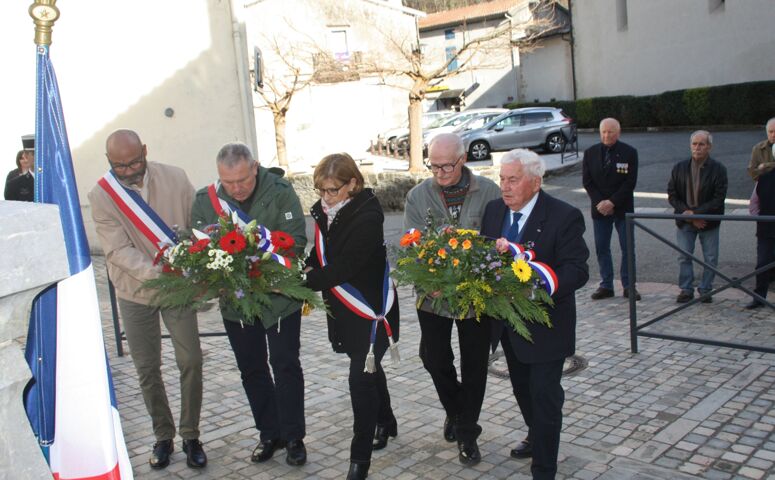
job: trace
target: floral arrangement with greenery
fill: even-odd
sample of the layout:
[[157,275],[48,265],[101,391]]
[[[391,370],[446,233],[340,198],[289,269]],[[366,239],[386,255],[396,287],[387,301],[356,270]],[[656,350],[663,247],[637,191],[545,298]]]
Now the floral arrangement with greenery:
[[271,232],[254,221],[240,225],[238,216],[220,216],[218,223],[205,227],[204,231],[192,230],[192,238],[183,240],[173,246],[164,247],[157,256],[154,263],[163,265],[160,277],[144,282],[143,288],[154,290],[153,303],[165,308],[182,307],[199,308],[212,299],[219,298],[224,306],[230,307],[242,314],[244,323],[253,324],[255,318],[261,316],[263,309],[270,306],[272,294],[282,295],[305,303],[305,309],[312,307],[324,307],[321,298],[314,292],[305,286],[302,274],[302,263],[293,253],[295,242],[292,236],[282,231]]
[[511,244],[511,253],[504,238],[497,242],[479,235],[478,231],[447,226],[437,229],[430,226],[424,234],[414,228],[401,237],[397,265],[392,274],[400,285],[414,285],[419,297],[418,305],[427,299],[431,300],[433,308],[438,311],[447,308],[455,318],[470,318],[472,313],[477,320],[484,315],[504,320],[522,337],[532,340],[525,321],[552,327],[545,307],[553,304],[532,261],[532,252],[519,245]]

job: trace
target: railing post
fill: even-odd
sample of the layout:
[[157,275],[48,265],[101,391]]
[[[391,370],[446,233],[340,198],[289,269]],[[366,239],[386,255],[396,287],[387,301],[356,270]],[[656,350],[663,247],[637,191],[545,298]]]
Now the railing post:
[[628,291],[630,319],[631,353],[638,353],[637,328],[636,289],[636,277],[634,255],[634,225],[631,213],[627,213],[625,219],[626,243],[627,254],[626,258],[627,264],[629,282]]

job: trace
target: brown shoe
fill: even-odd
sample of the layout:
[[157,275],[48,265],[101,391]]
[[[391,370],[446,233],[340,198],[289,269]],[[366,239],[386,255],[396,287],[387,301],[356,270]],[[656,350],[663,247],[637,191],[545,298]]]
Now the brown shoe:
[[612,289],[608,289],[600,287],[591,295],[591,299],[597,300],[614,297],[614,292]]
[[682,290],[676,298],[676,302],[679,303],[686,303],[692,300],[693,298],[693,293],[687,292]]
[[[629,288],[625,288],[623,292],[623,296],[626,298],[629,298]],[[636,301],[640,301],[641,300],[641,296],[637,290],[635,290],[635,299]]]

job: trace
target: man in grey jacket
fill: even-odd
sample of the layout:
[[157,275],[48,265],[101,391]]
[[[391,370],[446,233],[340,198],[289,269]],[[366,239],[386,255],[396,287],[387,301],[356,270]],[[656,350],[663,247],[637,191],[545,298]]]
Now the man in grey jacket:
[[[454,319],[448,311],[437,311],[432,308],[430,299],[426,299],[417,309],[421,330],[420,353],[424,366],[431,376],[447,416],[444,425],[444,438],[450,442],[457,441],[460,461],[465,465],[475,465],[482,459],[476,440],[481,432],[478,421],[486,386],[490,336],[490,321],[483,317],[479,323],[474,318]],[[479,230],[484,209],[489,201],[500,198],[500,189],[493,181],[473,174],[465,165],[466,153],[462,142],[458,136],[450,133],[436,136],[430,143],[428,165],[434,176],[416,186],[407,194],[404,218],[404,228],[426,229],[426,218],[430,213],[437,227],[444,224],[455,225],[461,228]],[[460,349],[461,377],[458,381],[451,344],[452,323],[457,326]]]

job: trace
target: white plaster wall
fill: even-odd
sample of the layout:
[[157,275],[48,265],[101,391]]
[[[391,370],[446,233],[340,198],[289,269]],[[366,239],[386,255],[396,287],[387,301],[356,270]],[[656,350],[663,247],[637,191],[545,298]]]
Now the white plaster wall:
[[572,77],[570,51],[570,44],[559,36],[555,36],[541,41],[541,47],[521,55],[519,93],[520,91],[520,102],[532,102],[536,100],[543,102],[549,101],[553,98],[557,100],[572,100]]
[[[627,0],[627,29],[617,30],[617,5],[623,0],[577,0],[572,3],[576,47],[577,91],[579,98],[627,94],[638,95],[658,93],[668,90],[774,79],[775,75],[775,33],[772,20],[775,3],[771,0],[720,1],[711,0]],[[719,3],[724,6],[711,11],[711,6]]]

